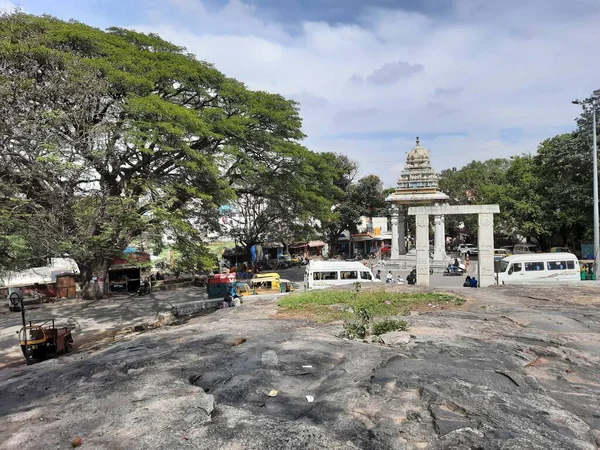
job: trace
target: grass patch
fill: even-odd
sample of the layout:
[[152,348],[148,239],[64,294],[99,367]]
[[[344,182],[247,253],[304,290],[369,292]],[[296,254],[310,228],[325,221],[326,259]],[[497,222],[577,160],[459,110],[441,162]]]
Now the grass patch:
[[425,292],[387,292],[383,290],[355,291],[333,290],[324,289],[291,294],[281,299],[278,303],[284,316],[297,317],[305,317],[316,321],[325,323],[338,320],[350,319],[354,316],[354,312],[364,308],[372,317],[378,317],[398,315],[406,315],[411,310],[430,303],[441,304],[460,305],[464,303],[463,299],[449,294]]

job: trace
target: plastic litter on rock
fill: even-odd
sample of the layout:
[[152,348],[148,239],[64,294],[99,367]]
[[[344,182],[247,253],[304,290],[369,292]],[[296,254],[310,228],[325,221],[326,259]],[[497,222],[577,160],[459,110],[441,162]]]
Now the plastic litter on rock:
[[307,395],[306,398],[307,401],[312,403],[313,401],[314,403],[314,397],[309,395]]
[[277,396],[278,392],[278,391],[274,389],[272,390],[267,394],[269,397],[273,397]]
[[310,365],[302,365],[302,368],[308,369],[306,368],[311,368],[314,366]]

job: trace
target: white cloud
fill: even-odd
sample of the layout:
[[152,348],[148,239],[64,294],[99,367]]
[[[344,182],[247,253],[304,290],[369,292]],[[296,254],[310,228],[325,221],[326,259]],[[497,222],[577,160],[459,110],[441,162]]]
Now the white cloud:
[[[186,47],[200,59],[208,60],[229,76],[236,77],[252,88],[277,92],[301,102],[308,147],[321,151],[330,150],[346,153],[359,161],[365,173],[378,173],[388,185],[395,181],[407,152],[414,144],[413,135],[434,136],[422,139],[423,144],[431,149],[435,168],[459,167],[473,159],[484,159],[534,151],[541,140],[571,125],[579,111],[570,105],[571,99],[585,96],[598,87],[596,75],[600,64],[593,56],[600,38],[600,8],[591,0],[573,0],[566,10],[561,0],[545,0],[493,2],[456,0],[453,15],[435,18],[414,12],[377,9],[368,10],[356,24],[330,24],[323,22],[305,22],[292,34],[286,25],[260,17],[256,9],[240,0],[234,0],[218,12],[205,8],[200,1],[170,0],[173,7],[179,10],[179,19],[166,19],[158,12],[147,11],[148,22],[130,25],[141,31],[158,33],[165,38]],[[505,129],[519,130],[515,138],[502,140]]]
[[0,0],[0,13],[11,13],[19,9],[16,5],[9,1],[4,0]]

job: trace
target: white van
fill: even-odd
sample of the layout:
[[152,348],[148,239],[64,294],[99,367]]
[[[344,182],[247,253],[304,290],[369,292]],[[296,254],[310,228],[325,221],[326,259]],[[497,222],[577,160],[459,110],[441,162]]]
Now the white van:
[[543,282],[574,281],[580,280],[580,271],[579,262],[576,256],[570,253],[537,253],[533,254],[526,254],[512,255],[505,258],[501,261],[500,270],[498,274],[498,284],[509,284]]
[[369,282],[381,282],[381,280],[376,279],[370,268],[360,262],[346,261],[313,261],[311,260],[307,266],[305,272],[305,285],[307,289],[324,288],[331,286],[350,284],[358,282],[362,283]]

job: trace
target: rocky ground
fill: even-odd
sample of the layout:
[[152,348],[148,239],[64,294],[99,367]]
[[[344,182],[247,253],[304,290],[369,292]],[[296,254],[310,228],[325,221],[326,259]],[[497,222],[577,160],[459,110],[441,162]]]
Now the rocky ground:
[[416,448],[447,449],[598,449],[600,440],[600,292],[597,285],[571,287],[503,287],[455,291],[470,298],[463,306],[453,309],[430,308],[406,317],[411,337],[408,343],[391,346],[339,339],[341,324],[320,325],[280,317],[273,301],[248,301],[240,308],[221,310],[180,325],[123,337],[122,341],[96,352],[78,353],[26,367],[8,368],[0,371],[0,449],[35,449],[70,448],[73,437],[82,437],[82,448],[105,449],[162,449],[185,448],[212,449],[411,449]]

